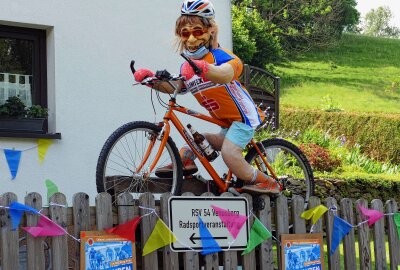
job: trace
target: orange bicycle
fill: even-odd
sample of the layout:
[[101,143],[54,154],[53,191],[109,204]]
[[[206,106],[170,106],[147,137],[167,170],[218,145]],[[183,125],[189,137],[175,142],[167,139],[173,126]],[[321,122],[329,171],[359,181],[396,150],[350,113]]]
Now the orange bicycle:
[[[203,114],[189,109],[177,104],[177,98],[179,90],[172,82],[185,79],[179,75],[171,75],[167,70],[157,72],[154,77],[148,77],[138,84],[149,85],[161,81],[169,83],[175,90],[167,104],[161,100],[158,91],[156,91],[158,100],[167,110],[162,121],[157,124],[140,121],[131,122],[122,126],[112,133],[105,143],[99,156],[96,171],[96,183],[98,192],[107,192],[112,195],[114,204],[118,194],[125,192],[136,194],[151,192],[156,195],[169,192],[175,195],[180,195],[183,178],[182,162],[177,147],[170,136],[171,122],[202,164],[212,179],[210,183],[214,185],[216,194],[229,191],[237,195],[241,193],[242,181],[235,178],[229,170],[221,177],[207,159],[202,151],[194,142],[193,138],[180,121],[176,112],[185,114],[225,128],[230,127],[226,123]],[[306,157],[295,145],[283,139],[275,138],[265,140],[258,142],[253,138],[246,147],[246,161],[256,168],[271,176],[278,181],[281,191],[290,196],[295,195],[300,195],[304,197],[306,202],[314,192],[314,182],[312,170]],[[172,177],[166,178],[160,178],[155,175],[156,169],[167,165],[172,163]],[[186,59],[192,66],[196,72],[202,72],[190,59]],[[131,70],[135,74],[134,61],[131,61]]]

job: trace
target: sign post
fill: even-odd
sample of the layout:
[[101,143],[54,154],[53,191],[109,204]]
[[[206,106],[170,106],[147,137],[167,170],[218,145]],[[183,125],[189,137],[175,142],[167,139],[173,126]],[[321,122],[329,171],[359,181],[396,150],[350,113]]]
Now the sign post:
[[246,198],[242,197],[206,197],[196,196],[190,197],[174,196],[169,199],[168,205],[169,215],[169,226],[171,230],[176,237],[178,241],[171,244],[171,250],[178,252],[183,252],[193,250],[202,250],[202,240],[200,236],[199,221],[200,217],[205,226],[209,231],[213,238],[221,248],[223,250],[242,250],[246,248],[249,236],[249,224],[247,219],[245,223],[237,235],[236,240],[231,234],[213,207],[221,208],[228,211],[234,216],[236,215],[249,216],[248,203]]

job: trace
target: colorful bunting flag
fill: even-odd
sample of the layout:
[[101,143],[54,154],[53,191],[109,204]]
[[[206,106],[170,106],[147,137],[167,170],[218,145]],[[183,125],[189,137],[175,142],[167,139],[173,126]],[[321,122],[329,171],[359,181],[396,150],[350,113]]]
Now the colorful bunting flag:
[[109,233],[115,234],[132,241],[133,242],[135,242],[135,232],[138,225],[141,219],[140,215],[127,222],[105,230],[108,234]]
[[394,221],[397,227],[397,231],[399,240],[400,240],[400,213],[395,213],[394,216]]
[[11,219],[12,226],[12,230],[16,230],[18,227],[20,223],[22,216],[26,210],[27,211],[36,214],[40,214],[39,211],[33,208],[20,203],[13,201],[9,206],[9,211]]
[[142,256],[144,256],[158,249],[176,241],[176,238],[170,230],[166,225],[161,219],[158,219],[156,224],[153,230],[144,246]]
[[342,219],[335,215],[334,217],[332,235],[332,240],[330,252],[331,256],[333,254],[339,245],[341,241],[351,230],[353,226],[346,221]]
[[54,194],[58,192],[59,192],[58,188],[55,183],[50,180],[51,179],[46,179],[45,182],[45,184],[47,188],[47,201],[50,202],[50,197]]
[[38,151],[39,163],[42,164],[43,162],[48,149],[53,142],[52,140],[48,139],[38,139],[37,141],[38,147]]
[[255,219],[250,232],[250,238],[247,244],[247,248],[243,251],[241,255],[244,255],[249,253],[257,246],[272,236],[271,232],[264,226],[258,218],[255,218]]
[[312,218],[312,225],[314,225],[328,209],[323,205],[320,205],[303,212],[301,215],[301,217],[308,220]]
[[17,174],[21,156],[21,151],[18,150],[4,149],[4,152],[8,165],[12,178],[14,180]]
[[235,240],[241,229],[245,223],[247,219],[247,217],[243,215],[237,214],[233,212],[220,208],[216,206],[212,205],[212,207],[216,212],[221,220]]
[[358,207],[363,216],[367,217],[368,219],[368,224],[370,228],[375,222],[376,222],[384,216],[385,215],[381,212],[377,210],[371,209],[367,209],[360,205]]
[[201,254],[205,255],[218,252],[222,250],[209,231],[200,217],[198,217],[199,221],[199,228],[200,238],[202,242],[202,249],[203,247]]
[[45,216],[41,215],[37,225],[36,227],[23,227],[23,229],[35,237],[42,236],[57,236],[64,235],[66,232],[63,228]]

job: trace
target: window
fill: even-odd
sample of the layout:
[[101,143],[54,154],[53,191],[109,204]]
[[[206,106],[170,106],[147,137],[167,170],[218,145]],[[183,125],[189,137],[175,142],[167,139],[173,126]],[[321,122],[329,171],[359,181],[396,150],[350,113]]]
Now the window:
[[[18,96],[24,102],[27,107],[34,105],[40,105],[47,108],[47,91],[46,48],[46,31],[44,30],[8,26],[0,25],[0,105],[4,104],[9,97]],[[31,130],[19,130],[10,126],[6,132],[31,133]],[[47,134],[47,120],[43,127],[43,133]],[[0,130],[0,136],[3,136],[4,130]]]

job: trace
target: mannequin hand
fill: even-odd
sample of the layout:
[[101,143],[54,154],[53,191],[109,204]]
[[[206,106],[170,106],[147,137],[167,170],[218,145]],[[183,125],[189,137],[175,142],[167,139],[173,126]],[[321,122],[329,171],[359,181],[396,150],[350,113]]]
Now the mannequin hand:
[[[190,80],[195,74],[195,72],[188,62],[186,62],[182,65],[181,70],[181,74],[187,79],[185,80]],[[209,65],[206,61],[202,60],[193,60],[193,61],[202,71],[202,73],[197,75],[203,78],[203,80],[205,79],[205,75],[208,73],[209,69]]]
[[154,75],[154,74],[151,70],[142,68],[143,69],[139,69],[133,74],[136,82],[142,82],[145,78],[149,77],[153,77]]

